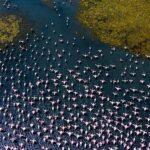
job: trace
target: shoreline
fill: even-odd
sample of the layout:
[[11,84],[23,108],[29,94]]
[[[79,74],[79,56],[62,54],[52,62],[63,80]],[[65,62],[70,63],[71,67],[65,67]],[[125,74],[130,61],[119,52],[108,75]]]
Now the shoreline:
[[20,38],[24,38],[26,32],[27,34],[28,30],[29,32],[31,27],[30,23],[28,23],[27,19],[20,15],[14,14],[2,14],[4,15],[0,15],[0,17],[4,17],[2,18],[7,17],[13,15],[14,16],[18,19],[20,20],[19,23],[19,31],[17,35],[13,37],[12,41],[8,41],[4,43],[1,43],[0,41],[0,51],[1,51],[7,47],[8,46],[10,45],[8,44],[16,43]]
[[[85,2],[85,0],[81,0],[79,6],[78,12],[77,14],[77,18],[80,24],[92,34],[95,38],[104,43],[110,45],[108,46],[113,46],[127,50],[132,53],[147,57],[150,53],[148,41],[150,41],[149,30],[148,24],[146,20],[144,25],[138,22],[137,21],[134,16],[137,15],[132,13],[133,10],[137,10],[141,7],[136,8],[131,2],[124,2],[117,4],[118,6],[116,10],[112,10],[112,6],[117,2],[112,2],[112,4],[108,4],[106,0],[103,2],[98,2],[98,0],[95,0],[95,5],[88,2],[88,0]],[[122,10],[122,6],[124,9],[124,3],[128,6],[129,6],[129,10],[128,15],[126,10]],[[118,18],[120,17],[116,13],[120,11],[122,12],[122,18]],[[144,2],[143,6],[145,9],[149,7]],[[107,9],[101,10],[103,9],[99,9],[105,5]],[[140,14],[138,20],[140,20],[141,19]],[[141,31],[137,33],[137,30],[138,32],[140,27]],[[110,12],[115,13],[111,15]],[[147,15],[146,13],[144,17],[148,16]],[[149,12],[147,9],[147,13]]]

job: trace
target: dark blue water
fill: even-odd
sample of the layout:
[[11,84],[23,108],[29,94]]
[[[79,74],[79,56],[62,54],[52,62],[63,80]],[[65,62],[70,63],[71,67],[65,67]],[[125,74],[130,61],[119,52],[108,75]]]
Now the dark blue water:
[[[149,59],[137,57],[133,54],[121,49],[112,50],[110,46],[100,42],[86,29],[79,23],[76,16],[78,12],[78,1],[60,0],[55,0],[51,7],[48,7],[39,0],[11,0],[11,6],[8,10],[5,6],[0,6],[0,14],[17,14],[23,17],[34,30],[33,33],[27,29],[21,39],[25,40],[27,36],[27,31],[29,34],[29,40],[24,44],[20,44],[18,39],[14,44],[7,47],[0,52],[0,80],[1,84],[0,89],[0,107],[2,108],[0,112],[0,126],[4,131],[0,133],[0,149],[5,149],[7,145],[17,149],[39,150],[48,148],[49,149],[81,149],[79,150],[88,149],[127,149],[128,145],[130,149],[137,148],[148,149],[149,137],[149,110],[150,104],[149,99],[150,69],[149,67],[150,63]],[[21,128],[26,127],[26,132]],[[64,42],[59,42],[62,38]],[[40,82],[40,86],[37,86],[38,82]],[[64,134],[59,134],[61,130]],[[74,128],[75,124],[79,127]],[[140,146],[144,143],[145,147]],[[73,69],[72,73],[68,71]],[[66,122],[69,118],[70,122]],[[14,127],[10,126],[14,123]],[[97,125],[96,129],[93,125]],[[127,130],[124,126],[128,126]],[[43,128],[47,128],[46,132]],[[72,135],[68,135],[71,131]],[[79,139],[77,135],[81,135]],[[25,48],[22,51],[21,47]],[[115,89],[120,87],[120,90]],[[74,117],[78,118],[75,121]],[[115,131],[114,127],[118,128]],[[36,141],[34,144],[33,139]],[[31,126],[32,122],[34,126]]]

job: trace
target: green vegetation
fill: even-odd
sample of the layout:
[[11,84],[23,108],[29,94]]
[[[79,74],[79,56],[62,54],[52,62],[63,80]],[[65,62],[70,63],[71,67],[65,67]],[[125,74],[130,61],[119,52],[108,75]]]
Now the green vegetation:
[[125,45],[129,49],[138,54],[145,55],[150,55],[150,1],[148,0],[95,0],[80,0],[80,7],[79,20],[80,20],[82,24],[91,29],[102,42],[107,43],[113,46],[121,47],[125,47]]
[[13,41],[15,37],[16,38],[19,35],[20,31],[20,27],[21,19],[17,17],[14,15],[8,15],[10,16],[0,17],[0,45],[8,43]]

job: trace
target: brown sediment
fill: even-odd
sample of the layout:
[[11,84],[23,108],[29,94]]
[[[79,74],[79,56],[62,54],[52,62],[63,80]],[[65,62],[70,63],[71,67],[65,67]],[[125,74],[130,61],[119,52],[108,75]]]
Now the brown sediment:
[[49,7],[52,7],[52,0],[41,0],[43,3]]

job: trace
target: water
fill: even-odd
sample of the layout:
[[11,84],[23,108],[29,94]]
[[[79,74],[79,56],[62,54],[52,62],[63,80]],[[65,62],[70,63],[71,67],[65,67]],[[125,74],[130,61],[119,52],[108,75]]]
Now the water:
[[[45,5],[39,0],[12,0],[10,4],[18,7],[7,9],[2,6],[0,8],[0,13],[8,13],[18,14],[26,19],[31,24],[36,33],[29,33],[29,39],[24,46],[17,41],[14,46],[10,46],[4,51],[0,53],[0,81],[2,84],[0,91],[0,95],[1,99],[0,104],[3,109],[0,113],[1,120],[0,125],[6,131],[0,133],[0,149],[4,149],[6,145],[22,149],[19,143],[24,143],[24,149],[49,149],[75,149],[116,149],[128,149],[123,144],[129,145],[131,149],[141,147],[140,143],[144,143],[148,148],[149,138],[149,128],[147,128],[149,113],[149,91],[148,86],[150,82],[150,75],[149,60],[144,58],[140,58],[124,50],[116,49],[114,52],[111,47],[98,41],[89,31],[80,25],[76,17],[78,1],[73,1],[71,4],[69,0],[55,0],[56,4],[50,8]],[[9,127],[12,122],[20,127]],[[28,131],[23,131],[21,127],[26,127]],[[98,124],[98,127],[93,128],[93,124]],[[130,126],[126,131],[124,125]],[[135,106],[137,109],[138,115],[135,114]],[[69,18],[68,27],[66,23],[67,18]],[[138,81],[142,80],[146,81],[143,84]],[[75,124],[79,127],[77,129],[73,128]],[[72,136],[68,136],[68,132],[72,132]],[[116,87],[122,88],[117,92]],[[19,138],[20,132],[24,137]],[[45,127],[49,131],[42,131]],[[63,38],[63,43],[58,41]],[[74,73],[69,73],[70,68]],[[77,138],[78,133],[82,138]],[[37,143],[32,143],[34,138]],[[29,113],[32,117],[26,117]],[[115,126],[119,130],[113,130]],[[25,49],[21,50],[20,45]],[[127,83],[122,81],[127,79]],[[37,82],[41,82],[39,87]],[[61,110],[65,114],[61,115]],[[82,114],[84,110],[87,114]],[[72,117],[77,117],[76,121]],[[126,120],[121,120],[123,116]],[[66,122],[69,118],[71,122]],[[107,133],[108,128],[111,133]],[[36,133],[31,133],[32,129]],[[48,139],[45,139],[46,135],[48,135]],[[14,137],[16,141],[11,141]],[[64,144],[66,139],[68,144]],[[71,144],[72,140],[76,144]],[[119,110],[114,109],[118,106]],[[144,111],[145,106],[148,110]],[[125,113],[129,114],[126,118]],[[138,120],[141,116],[142,121]],[[110,118],[111,123],[107,122]],[[31,127],[32,122],[35,126]],[[135,128],[136,123],[139,127]],[[64,132],[61,128],[65,127]],[[59,132],[63,131],[62,136]],[[139,131],[140,135],[135,134]],[[116,135],[120,138],[115,139]],[[116,140],[115,144],[111,141]],[[82,108],[85,103],[86,107]],[[100,136],[96,135],[101,132]],[[48,24],[48,28],[44,27]],[[132,75],[133,71],[136,75]],[[102,80],[106,80],[104,84]],[[116,83],[112,83],[114,79]],[[32,89],[30,85],[34,85]],[[136,89],[135,93],[132,89]],[[92,107],[92,111],[88,110]],[[37,132],[41,132],[39,136]],[[45,37],[42,39],[42,34]],[[112,65],[116,66],[113,69]],[[86,122],[90,123],[87,126]],[[24,35],[23,39],[27,37]],[[108,77],[105,75],[109,73]],[[142,75],[144,72],[146,76]],[[118,121],[117,126],[115,123]],[[102,92],[100,95],[98,92]],[[91,120],[95,117],[95,120]],[[96,139],[96,145],[94,142]],[[134,144],[130,144],[132,141]]]

